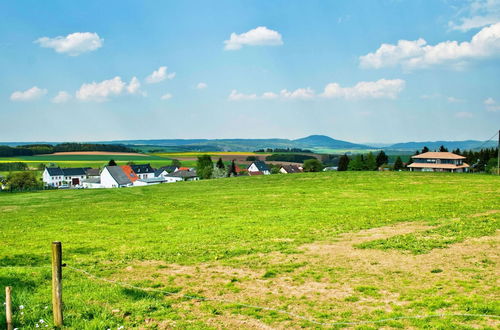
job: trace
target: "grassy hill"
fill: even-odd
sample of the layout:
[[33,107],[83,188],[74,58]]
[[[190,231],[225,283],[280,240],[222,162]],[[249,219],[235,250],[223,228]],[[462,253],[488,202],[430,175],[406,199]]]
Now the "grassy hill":
[[[49,191],[23,194],[0,194],[0,286],[13,285],[16,327],[31,328],[41,319],[50,323],[50,242],[57,240],[63,241],[64,283],[65,320],[68,328],[85,329],[126,327],[169,328],[174,327],[187,328],[323,327],[338,322],[357,322],[395,319],[363,326],[368,327],[426,327],[447,328],[499,326],[499,319],[487,315],[500,315],[498,280],[498,246],[500,178],[494,176],[403,172],[339,172],[233,178],[123,189],[97,190]],[[487,316],[454,316],[405,319],[400,317],[456,313]],[[3,308],[0,312],[0,327],[4,327],[4,319]],[[98,278],[92,277],[75,269],[85,270]]]

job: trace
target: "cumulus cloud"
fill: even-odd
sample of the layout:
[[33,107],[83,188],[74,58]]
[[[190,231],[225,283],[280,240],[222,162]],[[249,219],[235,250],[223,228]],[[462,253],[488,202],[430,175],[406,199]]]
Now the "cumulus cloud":
[[168,73],[168,67],[164,66],[162,66],[157,70],[153,71],[153,73],[147,77],[146,78],[146,82],[150,84],[158,83],[165,80],[166,79],[172,79],[174,78],[176,74],[174,73]]
[[224,50],[238,50],[245,46],[276,46],[283,45],[282,37],[280,33],[276,31],[269,29],[265,26],[261,26],[241,34],[231,33],[230,38],[231,39],[223,41],[225,45]]
[[384,98],[391,99],[395,99],[405,86],[405,81],[401,79],[395,79],[391,80],[381,79],[380,80],[371,82],[360,82],[352,87],[342,87],[337,83],[330,83],[325,86],[322,96],[326,98],[343,98],[348,100],[355,99],[379,99]]
[[208,87],[208,85],[206,84],[207,83],[201,82],[197,84],[196,88],[199,89],[204,89]]
[[433,65],[446,64],[457,67],[462,66],[471,60],[500,56],[500,22],[482,29],[472,37],[471,41],[465,41],[460,43],[456,41],[446,41],[433,45],[428,45],[424,39],[420,39],[412,41],[406,40],[399,40],[396,45],[390,44],[383,44],[374,52],[360,57],[360,66],[366,68],[379,68],[386,67],[401,66],[405,69],[409,70],[429,67]]
[[260,95],[254,94],[244,94],[233,89],[228,99],[232,101],[265,99],[264,100],[280,99],[285,100],[310,100],[320,98],[340,98],[348,100],[363,99],[395,99],[405,87],[405,81],[400,79],[389,80],[385,79],[381,79],[373,82],[360,82],[352,87],[343,87],[336,83],[330,83],[325,86],[323,93],[317,95],[312,88],[301,88],[291,91],[284,89],[278,93],[270,92],[266,92]]
[[496,23],[500,21],[500,0],[470,0],[464,7],[459,9],[457,21],[450,21],[448,24],[452,30],[458,30],[465,32],[475,28],[479,28]]
[[41,97],[47,93],[47,89],[41,89],[36,86],[24,91],[16,91],[11,94],[10,99],[13,101],[29,101],[37,99]]
[[102,46],[104,41],[97,33],[83,32],[77,32],[75,33],[69,34],[66,36],[58,36],[54,38],[44,37],[38,39],[33,41],[42,47],[49,48],[53,48],[56,52],[61,53],[67,54],[71,56],[77,56],[83,53],[92,51],[96,50]]
[[228,98],[228,99],[232,101],[249,100],[254,100],[258,98],[256,94],[247,94],[241,93],[236,90],[232,90]]
[[487,111],[494,112],[500,111],[500,104],[494,99],[490,97],[486,99],[485,98],[484,102]]
[[464,102],[464,100],[459,98],[451,97],[452,96],[448,97],[447,96],[447,101],[450,103],[459,103]]
[[173,96],[172,94],[168,93],[167,93],[161,96],[162,101],[163,100],[167,100],[172,98]]
[[110,97],[120,95],[124,93],[135,94],[139,89],[140,85],[138,79],[134,77],[128,85],[118,76],[117,76],[112,79],[106,80],[99,82],[86,83],[82,85],[75,95],[78,100],[85,101],[103,102],[109,100]]
[[56,96],[52,98],[52,102],[57,104],[64,103],[70,100],[71,99],[71,95],[65,91],[59,91],[57,95]]

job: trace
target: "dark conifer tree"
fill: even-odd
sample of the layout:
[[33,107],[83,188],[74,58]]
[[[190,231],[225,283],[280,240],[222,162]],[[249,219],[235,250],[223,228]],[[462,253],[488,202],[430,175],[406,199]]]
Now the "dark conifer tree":
[[388,163],[388,157],[382,149],[377,156],[376,159],[376,164],[377,168],[383,165]]
[[350,158],[345,154],[340,157],[338,166],[337,170],[340,171],[347,171],[349,164]]
[[217,168],[221,169],[225,169],[225,166],[221,158],[220,157],[216,164]]
[[403,163],[400,157],[398,156],[394,164],[394,170],[397,171],[402,170],[404,167]]
[[115,160],[111,159],[108,163],[108,166],[117,166],[117,162],[116,164]]

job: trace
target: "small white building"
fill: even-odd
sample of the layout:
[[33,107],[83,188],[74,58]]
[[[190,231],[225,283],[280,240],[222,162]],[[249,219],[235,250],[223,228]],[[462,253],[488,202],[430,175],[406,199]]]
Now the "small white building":
[[86,169],[82,168],[70,168],[50,167],[46,167],[42,175],[43,181],[46,186],[59,187],[77,187],[82,185],[83,180],[87,179]]
[[247,170],[248,171],[250,175],[254,175],[259,174],[267,175],[271,174],[270,170],[266,163],[262,161],[253,161],[255,162],[251,163]]
[[165,166],[156,170],[154,174],[155,174],[155,177],[165,177],[169,174],[170,174],[179,170],[179,168],[175,166]]
[[303,171],[303,169],[301,166],[293,165],[284,165],[280,167],[279,172],[283,174],[300,173],[304,172]]
[[101,171],[100,181],[100,185],[104,188],[111,188],[128,187],[132,186],[132,182],[120,166],[107,166]]
[[150,179],[155,177],[155,170],[149,165],[151,164],[141,164],[139,165],[130,165],[130,167],[135,174],[137,175],[138,179]]

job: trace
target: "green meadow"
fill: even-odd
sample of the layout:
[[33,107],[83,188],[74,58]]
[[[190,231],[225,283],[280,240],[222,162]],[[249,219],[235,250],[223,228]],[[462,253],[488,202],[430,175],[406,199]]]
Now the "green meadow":
[[[500,209],[500,177],[487,175],[393,172],[329,172],[231,178],[119,189],[46,191],[27,193],[0,193],[0,283],[2,300],[4,286],[13,285],[15,327],[24,329],[51,324],[51,290],[50,247],[52,240],[63,243],[63,291],[65,326],[69,329],[168,328],[218,329],[223,328],[428,328],[467,329],[475,327],[497,329],[500,325],[500,291],[498,286]],[[0,328],[5,326],[3,308],[0,314]]]

